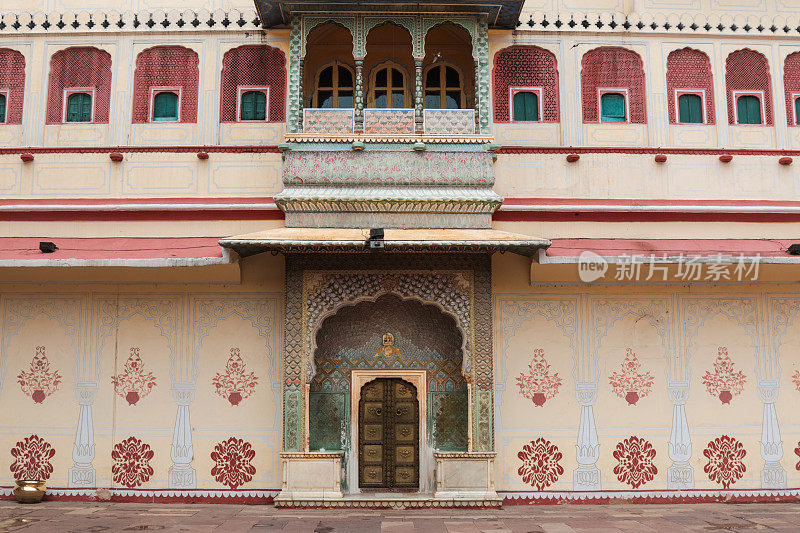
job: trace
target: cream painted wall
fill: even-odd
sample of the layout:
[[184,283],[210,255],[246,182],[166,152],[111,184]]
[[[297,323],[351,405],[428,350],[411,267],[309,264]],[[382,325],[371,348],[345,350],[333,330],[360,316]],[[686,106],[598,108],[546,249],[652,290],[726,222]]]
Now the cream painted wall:
[[[169,488],[169,471],[175,461],[173,444],[194,446],[191,467],[195,469],[197,489],[230,489],[233,476],[211,475],[215,462],[210,455],[217,445],[233,438],[249,444],[256,455],[250,461],[256,472],[239,477],[239,488],[254,490],[276,489],[280,485],[278,455],[281,439],[280,399],[284,277],[282,256],[265,255],[243,261],[242,285],[74,284],[0,284],[0,307],[2,311],[2,354],[0,358],[0,403],[16,406],[0,413],[0,449],[5,450],[3,461],[12,464],[11,450],[26,437],[37,434],[54,448],[49,487],[77,486],[67,479],[74,462],[73,451],[76,435],[93,439],[94,452],[91,463],[96,472],[96,486],[116,488]],[[149,446],[154,455],[148,462],[154,473],[133,479],[130,487],[113,474],[112,448],[131,437]],[[243,393],[237,406],[228,399],[229,394],[218,394],[211,380],[225,373],[232,349],[238,349],[248,375],[253,371],[257,383],[250,394]],[[50,377],[60,376],[60,382],[39,404],[25,394],[18,375],[29,370],[38,346],[43,348],[50,365]],[[125,364],[136,347],[143,363],[145,385],[138,387],[140,398],[132,405],[124,392],[115,394],[112,378],[126,372]],[[78,423],[80,407],[76,394],[96,388],[89,416],[93,431]],[[189,403],[190,423],[179,418],[179,391],[193,391]],[[184,439],[184,430],[192,436],[189,442]]]
[[[794,406],[800,398],[800,386],[791,381],[800,367],[796,352],[800,331],[796,307],[800,301],[792,286],[770,285],[617,286],[599,287],[578,283],[564,286],[528,285],[529,260],[512,254],[494,255],[493,270],[496,406],[496,438],[498,454],[498,490],[546,496],[547,492],[579,489],[573,475],[578,466],[575,445],[600,444],[584,463],[599,470],[602,491],[633,490],[627,467],[614,456],[615,449],[631,450],[632,437],[646,440],[655,452],[653,473],[636,490],[673,489],[667,472],[680,455],[670,451],[670,443],[691,443],[690,465],[696,489],[720,489],[723,485],[709,478],[708,455],[714,456],[709,443],[725,435],[740,441],[745,451],[742,474],[729,485],[734,489],[765,487],[761,478],[770,445],[775,442],[788,488],[800,485],[800,473],[797,468],[800,440],[800,419]],[[521,480],[525,469],[520,456],[524,446],[540,438],[557,447],[563,472],[537,486]],[[550,374],[562,379],[556,394],[539,407],[523,394],[518,378],[529,373],[535,350],[543,350]],[[709,392],[702,381],[707,372],[712,372],[721,347],[726,348],[735,372],[744,373],[744,387],[725,405],[715,392]],[[652,379],[652,385],[633,405],[612,391],[611,377],[620,372],[629,348],[641,366],[635,372]],[[688,399],[685,403],[687,439],[673,433],[674,417],[681,418],[680,394],[688,384]],[[776,417],[764,416],[774,404]],[[578,393],[596,388],[596,393],[582,396]],[[557,452],[551,448],[545,458],[554,458]],[[771,393],[779,391],[773,405]],[[781,437],[772,436],[778,427]]]

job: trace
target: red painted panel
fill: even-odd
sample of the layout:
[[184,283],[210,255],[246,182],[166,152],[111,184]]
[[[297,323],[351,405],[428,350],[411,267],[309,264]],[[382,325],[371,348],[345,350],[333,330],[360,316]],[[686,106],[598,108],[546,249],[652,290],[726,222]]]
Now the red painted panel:
[[735,124],[735,117],[733,91],[763,91],[764,97],[764,125],[773,126],[773,104],[771,90],[771,78],[767,58],[761,53],[745,48],[731,53],[726,60],[726,87],[729,124]]
[[619,47],[600,47],[587,52],[582,59],[581,84],[583,116],[583,123],[592,123],[599,122],[599,103],[598,88],[627,88],[629,93],[629,123],[636,124],[643,124],[647,123],[645,80],[642,61],[639,55],[631,50]]
[[195,123],[197,119],[198,89],[199,79],[199,61],[197,53],[190,49],[180,46],[157,46],[143,51],[138,55],[134,75],[134,85],[132,123],[149,123],[150,111],[150,87],[177,87],[181,88],[180,103],[180,123]]
[[285,55],[280,49],[264,45],[245,45],[230,50],[224,54],[221,78],[221,97],[220,122],[237,122],[237,115],[238,86],[260,87],[269,87],[269,122],[285,122],[286,78]]
[[676,90],[688,90],[701,89],[705,91],[704,98],[707,124],[711,125],[715,124],[715,114],[713,80],[712,72],[709,58],[704,52],[689,48],[685,48],[669,53],[667,60],[667,81],[669,116],[670,124],[677,124],[676,101]]
[[0,48],[0,91],[8,91],[8,97],[6,113],[6,124],[21,124],[22,122],[25,76],[25,60],[23,55],[18,51],[4,48]]
[[93,88],[95,92],[93,100],[94,110],[94,123],[108,124],[109,120],[111,85],[111,57],[108,52],[92,47],[71,47],[53,54],[51,59],[47,107],[47,124],[58,124],[63,122],[63,110],[65,103],[64,90],[68,88]]
[[495,55],[494,66],[492,74],[493,80],[494,119],[496,123],[510,122],[509,87],[541,87],[543,91],[542,114],[542,121],[549,123],[558,123],[560,118],[557,61],[554,54],[542,48],[535,46],[516,45],[501,50]]
[[787,124],[790,126],[796,126],[795,116],[794,118],[795,108],[793,94],[800,94],[800,52],[795,52],[786,58],[784,66],[784,82],[787,118]]

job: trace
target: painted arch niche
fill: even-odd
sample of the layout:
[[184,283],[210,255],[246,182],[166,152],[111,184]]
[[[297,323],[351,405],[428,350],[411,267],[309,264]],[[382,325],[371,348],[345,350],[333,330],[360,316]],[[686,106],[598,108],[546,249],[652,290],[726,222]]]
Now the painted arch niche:
[[371,300],[362,301],[345,307],[323,321],[317,333],[314,360],[316,371],[310,384],[309,405],[309,446],[311,450],[344,450],[350,447],[351,370],[427,370],[427,391],[428,407],[426,423],[431,447],[441,450],[454,451],[466,450],[468,443],[468,398],[466,381],[462,373],[462,350],[463,336],[455,319],[435,305],[387,294]]

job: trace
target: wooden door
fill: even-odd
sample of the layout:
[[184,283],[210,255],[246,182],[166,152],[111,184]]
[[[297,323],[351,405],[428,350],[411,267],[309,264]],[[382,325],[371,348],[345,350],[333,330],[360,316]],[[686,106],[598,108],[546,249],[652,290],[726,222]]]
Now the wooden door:
[[359,487],[363,489],[417,489],[419,485],[419,407],[416,388],[410,383],[398,378],[379,378],[364,385],[361,390],[358,424],[359,438]]

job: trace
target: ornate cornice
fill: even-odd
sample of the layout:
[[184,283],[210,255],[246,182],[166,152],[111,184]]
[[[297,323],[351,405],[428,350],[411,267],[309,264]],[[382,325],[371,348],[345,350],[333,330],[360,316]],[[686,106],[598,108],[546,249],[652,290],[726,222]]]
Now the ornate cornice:
[[255,9],[209,11],[204,9],[196,10],[165,10],[129,11],[105,10],[49,12],[36,11],[0,12],[0,35],[43,34],[106,33],[149,32],[167,32],[254,31],[261,30],[261,21]]

